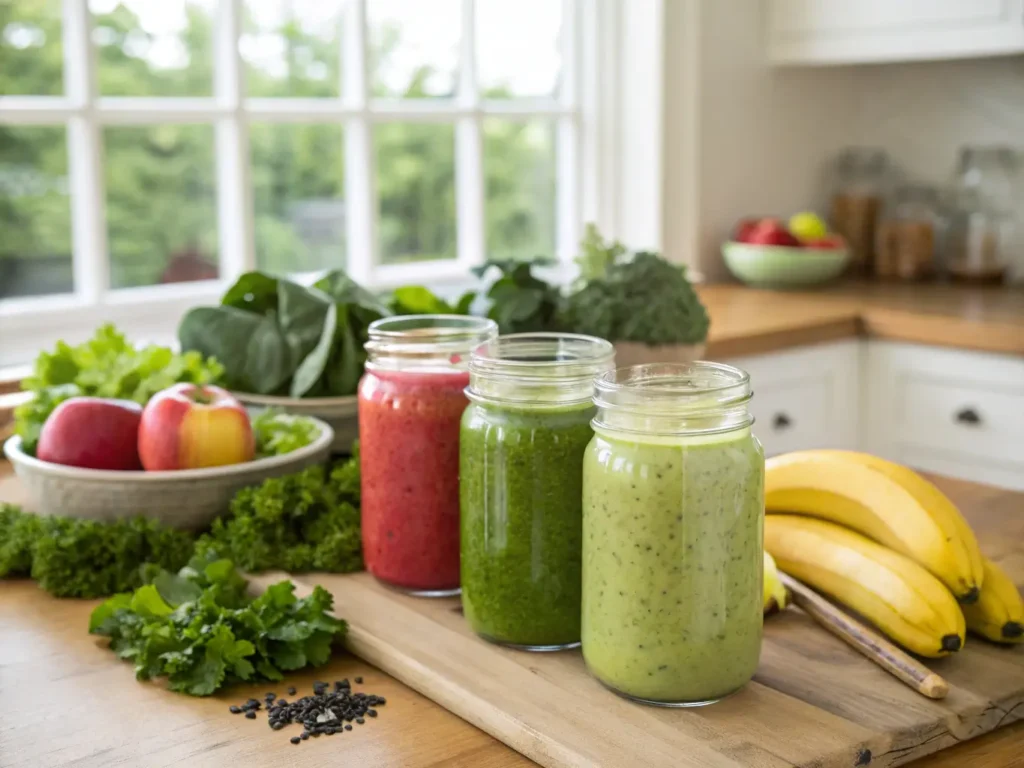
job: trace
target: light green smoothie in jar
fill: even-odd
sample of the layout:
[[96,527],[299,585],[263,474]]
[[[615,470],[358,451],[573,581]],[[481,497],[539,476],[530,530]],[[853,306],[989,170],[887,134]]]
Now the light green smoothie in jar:
[[595,435],[585,454],[583,482],[582,647],[588,668],[605,685],[626,696],[649,703],[683,707],[711,703],[741,688],[754,675],[759,659],[762,621],[764,451],[750,430],[748,377],[736,368],[709,363],[621,368],[597,379]]

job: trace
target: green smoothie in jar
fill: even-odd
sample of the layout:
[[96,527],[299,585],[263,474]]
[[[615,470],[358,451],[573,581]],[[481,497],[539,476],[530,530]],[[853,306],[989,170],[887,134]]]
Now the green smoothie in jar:
[[625,696],[656,705],[689,706],[711,703],[741,688],[754,674],[759,660],[762,620],[764,451],[750,430],[748,377],[736,368],[710,363],[691,364],[642,366],[610,372],[597,380],[595,435],[584,458],[582,646],[587,667],[602,683]]
[[469,406],[463,416],[460,438],[461,556],[462,604],[471,628],[488,640],[526,650],[556,650],[580,644],[582,504],[582,468],[585,452],[593,434],[590,422],[595,412],[592,400],[594,376],[612,367],[613,349],[607,341],[572,334],[521,334],[500,337],[475,349],[470,360]]

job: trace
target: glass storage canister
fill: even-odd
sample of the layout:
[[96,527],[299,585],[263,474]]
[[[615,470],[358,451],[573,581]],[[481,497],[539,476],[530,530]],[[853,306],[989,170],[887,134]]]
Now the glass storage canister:
[[457,594],[459,585],[459,426],[468,401],[464,391],[469,381],[468,364],[470,350],[499,333],[495,321],[478,317],[433,315],[382,318],[369,325],[365,372],[358,390],[361,479],[361,516],[363,551],[367,569],[381,581],[411,593],[428,596]]
[[874,273],[880,278],[912,281],[932,276],[936,268],[936,253],[939,237],[943,224],[939,194],[935,188],[916,184],[899,186],[894,192],[892,206],[878,227],[874,266]]
[[1012,149],[1005,147],[968,146],[961,149],[954,194],[954,213],[951,228],[947,258],[949,273],[954,280],[973,283],[1000,283],[1010,267],[1010,255],[1015,237],[1015,202],[1020,198],[1017,159]]
[[836,161],[831,210],[831,226],[845,238],[849,245],[851,253],[850,273],[861,276],[870,274],[873,266],[876,231],[889,181],[890,171],[888,156],[882,149],[852,147],[843,151]]
[[537,333],[502,336],[477,348],[471,357],[468,396],[472,402],[463,416],[460,445],[462,592],[463,611],[472,629],[487,640],[527,650],[556,650],[578,645],[580,638],[582,505],[582,467],[585,450],[592,437],[594,376],[612,368],[614,349],[608,341],[582,335]]
[[624,367],[596,379],[594,436],[584,459],[583,489],[582,652],[590,672],[609,688],[631,699],[664,706],[696,706],[712,703],[744,686],[752,677],[759,661],[762,627],[764,453],[751,431],[749,376],[744,371],[723,364],[698,362]]

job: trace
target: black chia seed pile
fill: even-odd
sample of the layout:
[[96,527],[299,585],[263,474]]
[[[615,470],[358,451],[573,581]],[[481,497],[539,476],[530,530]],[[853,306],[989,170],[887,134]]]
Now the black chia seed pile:
[[[262,703],[252,697],[242,704],[229,706],[229,711],[234,714],[244,714],[247,719],[256,719],[258,710],[266,709],[269,727],[277,731],[290,724],[297,723],[305,727],[301,734],[290,739],[291,743],[296,745],[312,737],[342,733],[353,729],[352,722],[362,726],[366,717],[375,718],[378,714],[375,708],[387,704],[384,697],[362,693],[352,693],[350,681],[346,680],[335,681],[333,692],[329,683],[319,681],[314,683],[312,696],[305,696],[293,702],[278,697],[275,692],[267,692]],[[289,695],[294,695],[295,687],[288,687]],[[355,682],[362,685],[362,677],[355,677]]]

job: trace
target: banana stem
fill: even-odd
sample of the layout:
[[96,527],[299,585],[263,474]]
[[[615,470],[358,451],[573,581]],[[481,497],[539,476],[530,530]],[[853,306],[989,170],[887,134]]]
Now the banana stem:
[[891,674],[924,696],[934,699],[944,698],[948,692],[948,685],[945,680],[881,636],[842,611],[808,587],[787,574],[779,571],[779,579],[789,591],[795,603],[825,628]]

